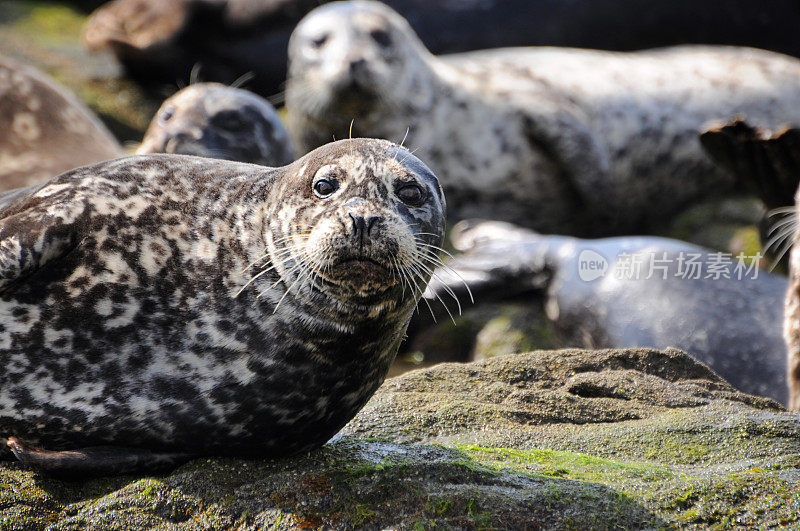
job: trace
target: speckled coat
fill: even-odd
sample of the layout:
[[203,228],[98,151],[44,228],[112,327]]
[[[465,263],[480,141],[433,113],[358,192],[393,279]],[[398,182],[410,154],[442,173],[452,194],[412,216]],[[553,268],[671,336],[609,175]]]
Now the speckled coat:
[[[177,155],[154,155],[125,158],[77,169],[38,187],[2,196],[0,239],[0,436],[16,436],[54,450],[103,444],[182,452],[273,455],[290,453],[324,443],[358,411],[385,378],[418,295],[354,265],[339,268],[343,283],[328,283],[318,278],[286,292],[298,275],[293,266],[317,244],[328,250],[328,270],[337,271],[329,256],[346,257],[351,250],[347,221],[356,208],[380,217],[378,233],[360,251],[376,259],[410,241],[441,244],[445,205],[436,179],[419,160],[388,142],[361,140],[328,145],[285,168],[277,169]],[[397,179],[417,182],[425,189],[426,204],[412,210],[399,203],[391,188]],[[337,168],[340,190],[326,202],[314,196],[310,182],[321,168]],[[277,242],[294,241],[291,261]],[[381,289],[366,289],[370,274]],[[310,236],[301,228],[320,228]]]
[[0,191],[29,185],[46,180],[75,167],[121,156],[122,148],[105,126],[77,98],[44,74],[31,67],[0,55]]
[[291,40],[287,103],[290,131],[299,151],[346,135],[352,123],[353,134],[399,140],[429,163],[447,191],[452,220],[473,216],[514,222],[544,232],[602,235],[645,230],[657,226],[688,204],[734,192],[734,181],[705,156],[697,138],[708,122],[744,115],[754,123],[768,127],[800,121],[800,61],[778,54],[747,48],[690,46],[631,53],[551,48],[504,49],[435,57],[426,50],[404,19],[390,9],[373,1],[331,3],[314,10],[300,23]]

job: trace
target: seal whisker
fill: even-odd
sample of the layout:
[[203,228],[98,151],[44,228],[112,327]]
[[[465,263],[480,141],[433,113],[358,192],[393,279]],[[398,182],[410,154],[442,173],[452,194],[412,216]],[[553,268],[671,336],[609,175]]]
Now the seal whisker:
[[[414,276],[421,282],[425,283],[424,277],[422,273],[419,269],[420,264],[416,262],[412,262],[409,269]],[[446,304],[439,295],[440,294],[434,292],[435,297],[442,305],[445,309],[453,324],[456,324],[454,317]],[[422,297],[430,307],[430,305],[427,301],[424,296],[424,291],[422,291]]]
[[456,294],[434,271],[423,264],[417,261],[417,265],[423,269],[427,273],[438,280],[445,291],[453,298],[457,305],[458,313],[460,315],[462,315],[462,307],[458,298]]

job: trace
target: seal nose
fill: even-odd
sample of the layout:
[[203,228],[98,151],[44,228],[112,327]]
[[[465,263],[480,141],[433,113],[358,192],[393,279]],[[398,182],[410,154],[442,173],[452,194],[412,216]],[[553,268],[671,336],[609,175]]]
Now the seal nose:
[[352,221],[351,237],[362,246],[369,237],[373,236],[373,232],[381,218],[378,216],[367,216],[366,218],[360,214],[348,213],[348,215]]
[[367,61],[363,58],[358,58],[350,60],[349,65],[349,71],[352,76],[358,76],[362,74],[366,69]]

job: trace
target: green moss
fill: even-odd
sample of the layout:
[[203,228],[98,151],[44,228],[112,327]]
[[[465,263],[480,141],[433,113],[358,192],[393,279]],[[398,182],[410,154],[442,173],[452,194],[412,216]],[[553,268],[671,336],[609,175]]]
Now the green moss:
[[471,445],[458,447],[468,457],[482,464],[499,469],[507,469],[541,475],[547,477],[564,478],[588,482],[595,482],[605,484],[615,484],[630,478],[646,481],[659,481],[671,478],[676,474],[665,466],[646,463],[632,463],[610,460],[579,453],[544,449],[522,450],[503,448],[489,448]]
[[[86,17],[71,7],[63,4],[25,1],[26,2],[14,2],[17,7],[17,17],[13,24],[13,28],[45,44],[61,44],[75,42],[79,40]],[[11,2],[0,2],[0,10],[5,6],[10,9]]]

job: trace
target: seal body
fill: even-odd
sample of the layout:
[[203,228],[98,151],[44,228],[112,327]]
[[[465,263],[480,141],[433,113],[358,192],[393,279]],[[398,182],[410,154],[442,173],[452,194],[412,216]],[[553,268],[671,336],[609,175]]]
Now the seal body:
[[[624,348],[636,346],[676,347],[686,351],[713,369],[739,389],[787,403],[785,360],[785,349],[781,333],[782,310],[778,302],[786,290],[786,278],[760,270],[732,256],[675,240],[655,237],[615,237],[594,240],[542,235],[504,223],[483,221],[466,228],[457,226],[453,239],[456,246],[466,251],[449,264],[469,285],[477,300],[491,300],[493,294],[502,293],[504,298],[516,300],[529,294],[531,285],[539,285],[532,298],[538,301],[543,291],[545,313],[554,326],[563,345],[596,348]],[[454,290],[464,289],[459,278],[446,269],[437,271],[429,288],[444,298],[447,294],[442,284],[448,284]]]
[[0,56],[0,164],[0,190],[14,189],[46,180],[75,167],[121,156],[122,152],[121,146],[103,124],[74,96],[43,73],[11,59]]
[[410,153],[385,141],[355,140],[330,144],[281,169],[178,155],[153,155],[125,158],[76,169],[27,192],[7,196],[0,211],[0,426],[2,434],[55,449],[105,445],[194,454],[275,455],[293,453],[324,443],[358,411],[384,379],[429,273],[426,256],[441,243],[444,220],[444,199],[434,175]]
[[248,91],[215,83],[197,83],[185,88],[166,100],[153,118],[138,150],[137,154],[162,153],[185,154],[245,162],[267,166],[283,166],[294,161],[294,152],[288,134],[273,106],[263,99]]
[[355,1],[324,5],[311,13],[298,25],[291,40],[287,105],[290,131],[299,151],[347,135],[352,122],[352,133],[403,141],[429,162],[448,193],[451,218],[480,217],[510,221],[544,232],[604,235],[653,229],[678,210],[700,199],[734,192],[734,180],[704,154],[697,137],[706,121],[742,114],[764,125],[800,120],[800,60],[753,49],[726,47],[680,47],[631,53],[549,48],[513,48],[435,57],[428,52],[401,16],[377,2]]

